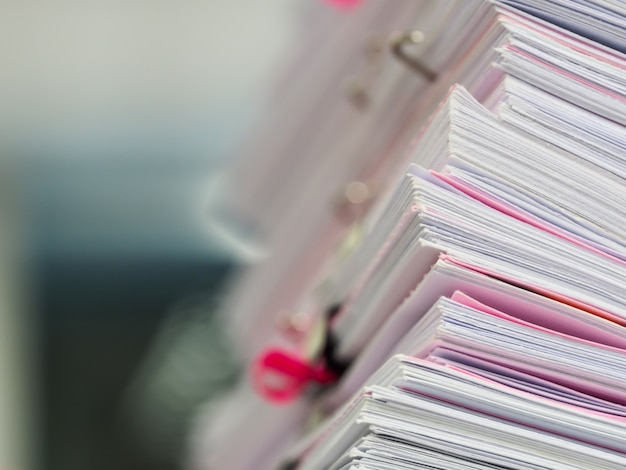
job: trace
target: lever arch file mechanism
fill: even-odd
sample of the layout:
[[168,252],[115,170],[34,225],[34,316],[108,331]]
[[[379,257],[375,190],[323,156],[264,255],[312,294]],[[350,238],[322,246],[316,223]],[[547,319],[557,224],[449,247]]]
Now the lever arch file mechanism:
[[436,72],[430,69],[417,57],[412,57],[407,49],[414,45],[422,43],[424,40],[424,36],[423,32],[416,30],[408,32],[396,32],[392,34],[390,38],[391,48],[395,56],[424,77],[431,81],[435,80],[437,75]]
[[[626,135],[626,2],[597,0],[455,1],[379,1],[342,11],[342,24],[332,22],[337,12],[328,8],[326,27],[343,45],[321,49],[316,66],[325,72],[315,77],[303,61],[293,70],[294,94],[279,110],[272,136],[257,146],[266,169],[242,197],[259,214],[265,214],[272,254],[265,265],[253,266],[233,292],[233,329],[252,371],[232,397],[246,397],[245,411],[216,419],[226,430],[214,443],[206,468],[255,469],[485,469],[624,469],[626,464]],[[389,38],[376,54],[376,69],[363,65],[363,45],[373,37]],[[281,332],[274,318],[282,311],[300,312],[290,333]],[[357,74],[367,86],[345,100],[345,78]],[[337,193],[353,196],[358,210],[337,209]],[[287,180],[279,197],[268,190],[278,179]]]

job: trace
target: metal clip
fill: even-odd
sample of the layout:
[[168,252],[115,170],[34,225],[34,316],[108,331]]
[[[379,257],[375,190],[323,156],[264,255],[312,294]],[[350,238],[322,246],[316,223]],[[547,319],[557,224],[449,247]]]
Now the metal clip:
[[414,55],[406,52],[411,47],[423,43],[425,38],[424,34],[421,31],[415,30],[408,32],[394,32],[389,39],[389,44],[392,52],[395,57],[406,65],[416,71],[430,81],[434,81],[437,77],[437,73],[432,70],[422,61]]

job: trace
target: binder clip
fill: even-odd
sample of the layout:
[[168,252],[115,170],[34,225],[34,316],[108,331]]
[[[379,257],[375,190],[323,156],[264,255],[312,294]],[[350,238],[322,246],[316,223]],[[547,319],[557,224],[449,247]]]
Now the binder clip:
[[329,385],[337,380],[349,365],[336,357],[337,340],[330,328],[330,323],[333,318],[341,309],[341,305],[333,305],[327,310],[326,315],[317,322],[309,333],[307,349],[304,354],[300,354],[280,349],[271,348],[264,352],[255,362],[252,369],[252,382],[254,387],[259,394],[270,402],[278,404],[286,404],[297,398],[311,385]]
[[325,340],[321,353],[321,355],[328,370],[340,377],[347,370],[350,365],[350,362],[340,359],[337,354],[338,339],[330,327],[333,320],[341,310],[342,306],[341,304],[336,304],[329,307],[326,312],[326,320],[327,324]]
[[389,43],[392,54],[400,61],[417,72],[429,81],[434,81],[437,77],[437,73],[431,69],[421,60],[413,54],[410,53],[410,49],[415,46],[424,42],[425,36],[421,31],[416,30],[408,32],[394,32],[389,39]]

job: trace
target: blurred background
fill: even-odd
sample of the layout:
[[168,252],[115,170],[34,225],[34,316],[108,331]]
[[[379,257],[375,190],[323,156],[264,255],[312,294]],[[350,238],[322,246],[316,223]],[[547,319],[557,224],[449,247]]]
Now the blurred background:
[[302,21],[303,2],[294,0],[176,0],[51,0],[0,1],[0,467],[20,469],[180,469],[190,420],[196,406],[231,383],[238,370],[215,314],[230,280],[241,264],[237,252],[212,233],[207,224],[207,213],[222,193],[222,173],[237,156],[237,147],[249,130],[263,118],[269,91]]

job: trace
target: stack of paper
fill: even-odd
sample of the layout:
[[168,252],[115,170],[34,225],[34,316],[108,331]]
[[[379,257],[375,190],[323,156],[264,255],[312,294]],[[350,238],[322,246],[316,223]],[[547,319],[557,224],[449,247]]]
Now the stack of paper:
[[304,400],[327,414],[326,422],[297,446],[281,453],[282,460],[303,469],[478,468],[531,469],[626,469],[626,172],[626,55],[626,3],[528,0],[455,4],[447,19],[467,43],[458,57],[446,46],[430,44],[421,51],[432,62],[443,49],[451,63],[440,62],[446,79],[455,81],[406,153],[392,155],[394,174],[387,180],[387,190],[363,222],[363,236],[355,250],[324,265],[333,266],[324,295],[306,293],[296,305],[310,308],[310,317],[321,317],[332,306],[339,306],[328,327],[326,346],[316,365],[349,364],[337,383]]
[[[481,54],[492,62],[464,87],[454,86],[410,151],[412,163],[385,202],[371,216],[367,237],[338,273],[334,297],[345,301],[333,327],[339,340],[337,355],[354,362],[337,387],[325,396],[325,405],[332,409],[347,401],[299,457],[301,468],[526,468],[623,468],[626,463],[626,220],[623,202],[626,198],[623,151],[626,144],[626,59],[619,53],[509,10],[494,10],[487,37],[494,39]],[[571,28],[593,38],[601,16],[591,17],[589,27]],[[524,9],[537,13],[544,5],[538,1]],[[559,15],[558,3],[540,16]],[[610,30],[605,43],[612,44],[619,30]],[[576,14],[559,24],[578,20]]]
[[526,382],[526,378],[507,369],[485,370],[459,360],[424,360],[398,355],[391,359],[373,379],[374,385],[367,387],[327,425],[326,432],[304,456],[299,468],[306,469],[330,468],[334,469],[429,468],[444,469],[485,468],[526,469],[530,468],[619,469],[626,465],[626,408],[615,405],[532,379]]
[[626,52],[626,5],[619,1],[589,0],[582,1],[578,0],[502,0],[502,3],[516,7],[542,18],[550,22],[564,27],[621,51]]

